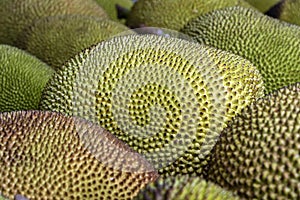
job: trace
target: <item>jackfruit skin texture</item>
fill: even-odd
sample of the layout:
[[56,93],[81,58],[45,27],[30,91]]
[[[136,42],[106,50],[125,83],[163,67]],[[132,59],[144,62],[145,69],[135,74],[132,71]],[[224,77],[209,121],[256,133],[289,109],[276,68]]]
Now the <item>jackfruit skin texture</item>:
[[264,13],[269,10],[269,9],[281,1],[279,0],[244,0],[247,2],[251,5],[256,8],[263,13]]
[[4,112],[20,110],[26,110],[37,109],[41,96],[43,90],[47,82],[55,71],[49,66],[35,57],[18,48],[7,45],[0,45],[0,108],[0,112]]
[[80,15],[91,16],[108,19],[106,12],[93,0],[42,0],[44,1],[36,0],[0,0],[0,43],[5,44],[13,45],[18,38],[22,37],[21,33],[26,27],[31,25],[34,21],[44,17],[50,16],[65,15]]
[[83,119],[72,117],[67,117],[61,114],[57,113],[37,111],[17,111],[19,112],[3,113],[0,114],[0,156],[0,162],[1,166],[0,171],[0,191],[12,200],[18,193],[29,199],[113,199],[130,199],[137,194],[139,190],[147,184],[157,178],[157,173],[153,168],[145,159],[103,128]]
[[300,6],[300,1],[298,0],[283,0],[269,10],[266,14],[272,17],[277,18],[283,21],[285,21],[292,24],[300,25],[300,12],[299,14]]
[[[158,27],[171,29],[176,30],[180,30],[190,20],[210,11],[226,7],[232,6],[239,5],[247,7],[252,7],[243,0],[184,0],[138,0],[133,6],[129,15],[126,23],[129,27],[133,28],[144,27]],[[178,8],[180,8],[180,12],[178,12]]]
[[48,83],[44,91],[40,105],[40,109],[60,112],[85,118],[99,124],[147,158],[163,175],[184,174],[201,174],[203,165],[207,164],[206,157],[222,129],[230,119],[244,107],[257,98],[263,95],[263,82],[257,69],[248,61],[238,56],[206,46],[174,38],[169,38],[153,35],[129,35],[114,38],[100,43],[69,62],[59,70]]
[[121,33],[125,32],[129,34],[131,31],[125,26],[111,20],[105,20],[93,17],[73,15],[66,15],[64,16],[51,16],[37,21],[25,31],[24,30],[23,36],[19,42],[18,40],[18,46],[37,57],[56,69],[62,66],[65,62],[79,53],[83,50],[97,43]]
[[208,179],[232,191],[240,196],[244,199],[300,199],[300,178],[299,174],[300,168],[300,161],[299,157],[300,147],[300,82],[287,87],[285,87],[253,103],[244,109],[241,114],[236,117],[229,127],[224,130],[212,154],[214,162],[207,166],[207,175]]
[[160,200],[194,200],[238,200],[238,198],[233,196],[231,193],[214,184],[210,182],[205,181],[203,178],[184,175],[185,176],[173,176],[165,178],[159,178],[154,182],[149,184],[143,189],[139,193],[133,200],[147,200],[151,199]]
[[133,4],[132,0],[99,0],[95,0],[106,12],[112,20],[119,21],[117,12],[116,5],[118,5],[126,9],[130,10],[133,5]]
[[266,90],[265,93],[267,94],[280,88],[300,81],[300,53],[299,49],[300,43],[300,27],[283,22],[264,15],[257,11],[240,7],[225,8],[221,10],[211,12],[205,15],[199,17],[191,21],[183,28],[182,32],[196,39],[199,43],[209,45],[241,56],[247,59],[255,65],[259,70],[263,77]]

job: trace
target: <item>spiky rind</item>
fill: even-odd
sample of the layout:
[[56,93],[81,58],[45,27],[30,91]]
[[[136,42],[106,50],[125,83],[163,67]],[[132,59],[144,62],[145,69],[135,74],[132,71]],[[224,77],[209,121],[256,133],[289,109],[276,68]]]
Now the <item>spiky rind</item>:
[[300,144],[300,82],[286,87],[285,87],[253,103],[244,109],[223,132],[212,154],[212,162],[207,167],[207,175],[208,179],[232,191],[245,199],[300,199],[300,158],[299,160]]
[[237,6],[214,11],[190,21],[185,27],[182,32],[194,38],[200,43],[205,44],[237,54],[251,61],[259,70],[263,77],[266,90],[265,93],[269,93],[280,88],[300,81],[300,53],[299,49],[300,43],[300,27],[285,23],[267,16],[257,11]]
[[[210,11],[226,7],[239,5],[247,7],[252,7],[243,0],[192,0],[169,0],[165,1],[159,0],[138,0],[133,6],[126,23],[130,27],[136,28],[139,27],[148,26],[156,27],[167,28],[175,30],[180,30],[190,20]],[[177,11],[180,7],[180,12]]]
[[233,196],[233,194],[210,182],[205,181],[203,178],[184,175],[185,176],[173,176],[165,178],[161,178],[157,179],[154,183],[149,184],[143,189],[139,193],[133,200],[146,200],[150,199],[161,200],[176,200],[180,199],[189,200],[187,199],[196,200],[238,200],[238,198]]
[[73,117],[67,117],[59,113],[36,111],[19,111],[21,112],[0,113],[0,166],[0,190],[6,196],[13,199],[15,195],[20,194],[30,199],[104,199],[130,199],[137,194],[139,190],[147,184],[157,178],[157,173],[147,161],[137,153],[133,151],[126,145],[101,127],[82,119]]
[[81,60],[73,60],[55,74],[45,89],[40,106],[41,109],[58,111],[71,115],[77,115],[100,124],[139,152],[143,154],[159,169],[161,174],[192,173],[201,173],[203,165],[207,163],[205,158],[219,133],[228,121],[245,106],[263,94],[263,84],[260,75],[255,67],[248,61],[238,56],[209,47],[174,38],[151,35],[130,35],[110,39],[97,45],[88,52],[87,56],[81,56]]
[[75,15],[84,15],[97,17],[102,18],[108,18],[106,12],[93,0],[42,0],[44,1],[36,0],[0,0],[0,43],[12,45],[15,45],[16,40],[21,37],[22,37],[21,33],[26,27],[31,25],[34,21],[47,16],[68,15],[72,14]]
[[119,23],[109,20],[105,20],[93,17],[75,15],[65,15],[63,16],[53,16],[41,19],[34,23],[23,32],[23,37],[19,40],[17,44],[27,51],[36,56],[54,68],[59,68],[68,60],[78,54],[83,50],[91,46],[104,40],[124,32],[128,34],[134,32],[131,31],[125,26]]
[[4,112],[22,110],[26,110],[37,109],[39,104],[42,92],[47,82],[50,78],[54,72],[54,70],[43,62],[31,55],[20,49],[7,45],[0,45],[0,108],[0,112]]

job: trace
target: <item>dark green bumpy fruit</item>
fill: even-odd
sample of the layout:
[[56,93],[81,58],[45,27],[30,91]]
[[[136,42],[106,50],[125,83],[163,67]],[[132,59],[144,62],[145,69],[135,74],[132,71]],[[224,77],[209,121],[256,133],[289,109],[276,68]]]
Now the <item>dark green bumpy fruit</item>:
[[300,83],[297,83],[281,89],[255,102],[243,110],[241,114],[236,117],[231,125],[223,131],[220,139],[216,145],[212,157],[213,162],[207,167],[207,173],[208,179],[232,191],[245,199],[294,199],[292,200],[300,199],[300,161],[299,157],[300,147]]
[[62,16],[55,16],[44,18],[35,22],[27,29],[23,33],[23,37],[18,42],[18,46],[22,46],[22,48],[39,58],[54,68],[60,68],[65,62],[79,53],[83,50],[93,45],[123,32],[130,33],[129,29],[125,26],[119,23],[109,20],[105,20],[93,17],[68,15]]
[[256,8],[260,11],[264,13],[265,12],[269,10],[270,8],[282,0],[244,0]]
[[147,161],[137,153],[133,151],[126,145],[101,127],[82,119],[73,117],[67,117],[61,114],[57,113],[37,111],[20,111],[22,112],[0,113],[0,120],[0,190],[3,194],[11,199],[21,195],[29,199],[101,199],[105,200],[109,199],[120,200],[124,199],[129,200],[134,196],[148,183],[157,179],[157,173]]
[[236,55],[213,48],[179,39],[152,35],[129,35],[113,38],[103,42],[79,55],[55,74],[45,89],[40,106],[41,109],[57,111],[85,118],[98,123],[143,155],[163,174],[169,175],[179,173],[194,173],[200,174],[203,166],[207,163],[206,157],[209,153],[223,127],[244,107],[263,94],[263,85],[261,77],[256,68],[248,61]]
[[[190,20],[197,17],[210,11],[215,10],[226,7],[234,6],[238,5],[247,7],[251,7],[248,3],[243,0],[140,0],[134,4],[126,22],[129,27],[135,28],[147,26],[155,27],[166,28],[174,30],[179,30]],[[177,10],[180,9],[180,12]]]
[[0,112],[11,111],[24,110],[28,110],[37,109],[39,104],[42,92],[46,84],[54,72],[54,70],[50,67],[35,57],[17,48],[11,46],[5,45],[0,45]]
[[110,18],[114,20],[118,20],[118,16],[117,7],[116,7],[117,5],[122,7],[122,8],[130,10],[133,4],[132,0],[95,0],[107,13],[110,17]]
[[287,22],[290,23],[300,26],[300,11],[299,13],[300,7],[300,0],[282,0],[268,11],[266,14],[270,16],[274,17]]
[[106,12],[93,0],[29,0],[0,0],[0,43],[6,44],[13,45],[18,38],[22,37],[21,32],[27,27],[31,25],[34,21],[44,17],[62,15],[79,15],[92,16],[102,18],[108,18]]
[[299,49],[300,45],[300,27],[291,25],[269,17],[257,11],[240,7],[232,7],[214,11],[190,21],[185,27],[182,32],[194,38],[201,44],[205,44],[237,54],[251,61],[259,70],[263,77],[266,90],[265,92],[268,93],[285,86],[300,81],[300,53]]
[[208,182],[203,179],[199,177],[191,177],[186,175],[184,176],[173,176],[165,178],[161,178],[157,179],[154,183],[149,184],[143,189],[139,193],[134,199],[135,200],[179,200],[238,200],[238,198],[233,196],[231,193],[212,183]]

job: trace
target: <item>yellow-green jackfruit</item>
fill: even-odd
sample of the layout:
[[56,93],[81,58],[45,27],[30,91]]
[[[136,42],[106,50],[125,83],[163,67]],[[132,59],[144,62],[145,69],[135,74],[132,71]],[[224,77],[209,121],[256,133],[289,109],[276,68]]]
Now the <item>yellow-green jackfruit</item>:
[[285,86],[300,81],[300,53],[299,49],[300,45],[300,27],[288,24],[264,15],[256,10],[238,7],[225,8],[221,10],[214,11],[190,21],[185,27],[182,32],[192,37],[202,44],[205,44],[237,54],[251,61],[259,70],[263,77],[266,90],[265,92],[268,93]]
[[270,16],[274,17],[287,22],[290,23],[300,26],[300,0],[282,0],[282,1],[270,9],[266,14]]
[[0,191],[6,196],[12,199],[15,195],[20,194],[25,197],[31,199],[103,199],[130,199],[137,194],[139,190],[147,184],[157,178],[157,173],[145,159],[122,142],[101,127],[82,119],[73,117],[67,117],[61,114],[57,113],[37,111],[18,111],[20,112],[0,113],[0,166]]
[[277,199],[289,199],[293,200],[300,199],[300,158],[299,160],[300,144],[300,82],[281,89],[255,102],[244,109],[240,115],[234,119],[233,123],[227,128],[223,132],[220,139],[216,145],[212,155],[213,160],[207,168],[207,173],[208,179],[232,191],[245,199]]
[[110,37],[112,37],[123,32],[130,33],[129,29],[125,26],[111,20],[103,20],[98,18],[82,16],[64,15],[66,16],[55,16],[44,18],[36,22],[25,31],[20,41],[18,41],[18,46],[20,46],[27,51],[36,56],[51,66],[55,68],[61,67],[65,62],[79,53],[83,50],[89,47]]
[[161,178],[157,179],[154,183],[149,184],[143,189],[139,193],[134,199],[135,200],[195,200],[238,200],[238,198],[233,196],[231,193],[212,183],[208,182],[203,179],[199,177],[191,177],[186,175],[184,176],[173,176],[165,178]]
[[160,174],[193,173],[201,173],[201,167],[206,164],[205,158],[225,124],[245,106],[263,94],[263,85],[261,77],[256,68],[248,61],[236,55],[205,46],[179,39],[152,35],[128,35],[110,39],[99,44],[73,59],[65,66],[58,70],[49,83],[43,93],[43,97],[40,105],[41,109],[57,111],[85,118],[98,123],[143,155],[160,170]]
[[118,20],[118,15],[117,6],[119,6],[125,9],[126,9],[130,10],[133,4],[133,1],[131,0],[95,0],[107,13],[110,17],[110,18],[114,20]]
[[281,1],[279,0],[244,0],[260,11],[264,13],[269,10],[269,9]]
[[138,0],[134,5],[128,17],[126,24],[130,27],[134,28],[148,26],[156,27],[167,28],[175,30],[180,30],[188,21],[212,10],[218,9],[231,6],[239,5],[247,7],[252,7],[243,0]]
[[108,18],[106,12],[93,0],[29,0],[0,0],[0,43],[14,45],[14,43],[18,38],[22,37],[21,33],[24,28],[31,25],[34,21],[44,17],[50,16],[63,15],[84,15],[93,16],[101,18]]
[[37,109],[41,96],[42,91],[47,82],[55,71],[50,67],[35,57],[17,48],[7,45],[0,45],[0,112],[22,110],[26,110]]

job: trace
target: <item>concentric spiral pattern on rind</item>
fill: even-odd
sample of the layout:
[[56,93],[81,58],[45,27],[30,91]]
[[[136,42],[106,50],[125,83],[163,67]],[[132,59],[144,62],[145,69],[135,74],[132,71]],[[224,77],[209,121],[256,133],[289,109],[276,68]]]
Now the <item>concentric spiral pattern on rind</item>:
[[213,162],[207,167],[207,175],[210,180],[228,189],[233,191],[245,199],[272,199],[276,200],[287,199],[300,199],[300,158],[299,160],[300,144],[300,83],[283,88],[272,94],[257,101],[244,109],[241,114],[236,117],[231,125],[223,131],[222,135],[215,148],[212,155]]
[[133,199],[135,200],[194,200],[238,200],[238,198],[234,196],[231,192],[227,191],[216,185],[210,182],[205,181],[203,178],[184,175],[185,176],[172,176],[165,178],[159,178],[153,183],[148,184],[145,188],[140,191],[138,195]]
[[2,113],[0,115],[0,190],[3,194],[11,199],[18,194],[30,199],[113,199],[117,200],[122,199],[130,199],[138,193],[139,189],[157,178],[157,174],[150,164],[142,157],[137,153],[133,151],[126,145],[101,127],[82,119],[73,117],[67,117],[61,114],[49,112],[35,111]]
[[300,53],[299,49],[300,45],[300,27],[293,25],[274,19],[254,10],[236,6],[217,10],[206,14],[192,20],[183,28],[182,32],[196,39],[199,43],[209,45],[222,50],[228,51],[241,56],[253,63],[259,70],[263,77],[266,90],[265,93],[267,94],[280,88],[300,81]]
[[42,109],[58,111],[71,115],[79,116],[98,123],[146,157],[162,174],[191,173],[201,173],[203,165],[207,163],[206,158],[227,121],[244,107],[263,94],[263,89],[261,77],[255,67],[248,61],[238,56],[212,48],[183,40],[152,35],[132,35],[128,36],[116,37],[101,43],[75,58],[55,74],[45,90],[40,104]]

